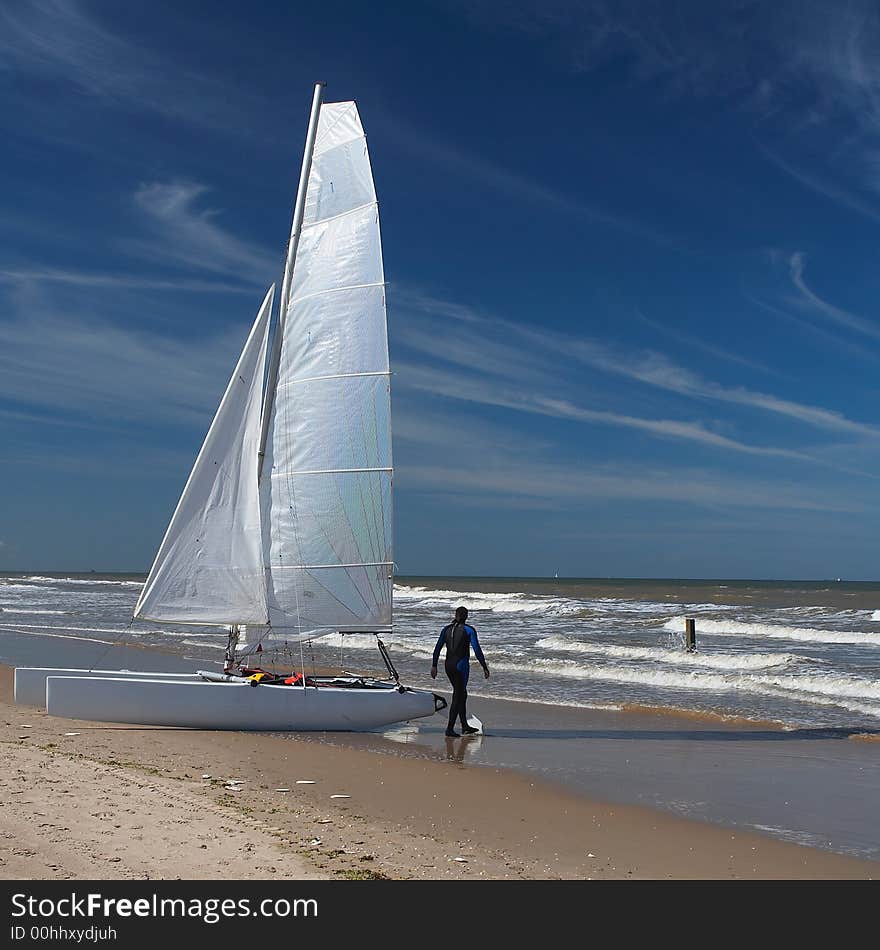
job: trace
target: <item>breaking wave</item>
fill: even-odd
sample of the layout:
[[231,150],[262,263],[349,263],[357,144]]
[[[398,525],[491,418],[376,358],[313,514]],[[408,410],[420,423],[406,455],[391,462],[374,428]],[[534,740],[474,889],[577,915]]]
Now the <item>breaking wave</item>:
[[[852,644],[880,646],[880,633],[857,631],[839,631],[808,627],[796,627],[770,624],[720,620],[701,620],[696,629],[697,635],[704,634],[735,635],[768,639],[783,639],[793,641],[835,644]],[[669,620],[663,625],[663,629],[680,634],[684,621],[684,615]]]
[[797,662],[800,658],[790,653],[769,654],[701,653],[688,653],[682,650],[600,644],[574,640],[561,636],[553,636],[537,641],[536,646],[553,650],[603,656],[615,659],[643,661],[655,661],[668,664],[692,666],[702,668],[725,670],[748,670],[772,668]]

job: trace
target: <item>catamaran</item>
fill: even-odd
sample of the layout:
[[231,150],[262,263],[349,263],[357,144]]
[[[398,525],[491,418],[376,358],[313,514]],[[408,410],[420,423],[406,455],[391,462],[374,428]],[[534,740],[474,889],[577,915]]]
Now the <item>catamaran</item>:
[[[377,201],[365,135],[355,101],[323,103],[323,82],[315,86],[276,319],[270,344],[275,285],[267,292],[175,510],[132,615],[144,621],[229,628],[224,670],[178,674],[20,667],[15,673],[16,700],[45,706],[49,714],[87,720],[234,730],[364,730],[429,716],[447,704],[434,692],[403,686],[380,635],[392,630],[393,569],[390,383],[384,279]],[[332,633],[373,633],[388,676],[305,675],[302,643]],[[299,647],[300,669],[277,670],[267,657],[292,659]]]

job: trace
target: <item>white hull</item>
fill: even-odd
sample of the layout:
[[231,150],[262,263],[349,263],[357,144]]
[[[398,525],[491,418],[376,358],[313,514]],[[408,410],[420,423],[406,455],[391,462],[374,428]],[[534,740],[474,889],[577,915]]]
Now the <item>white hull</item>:
[[14,700],[18,704],[46,707],[46,679],[50,676],[62,675],[68,677],[108,678],[143,678],[147,676],[152,679],[177,681],[198,680],[198,675],[194,673],[139,673],[126,670],[92,670],[53,668],[16,668],[14,672]]
[[[434,693],[421,690],[398,691],[395,687],[370,688],[308,687],[213,682],[124,677],[119,678],[52,675],[46,679],[47,712],[51,715],[73,719],[218,730],[255,731],[361,731],[432,715],[436,710]],[[150,677],[154,674],[142,673],[140,677]]]

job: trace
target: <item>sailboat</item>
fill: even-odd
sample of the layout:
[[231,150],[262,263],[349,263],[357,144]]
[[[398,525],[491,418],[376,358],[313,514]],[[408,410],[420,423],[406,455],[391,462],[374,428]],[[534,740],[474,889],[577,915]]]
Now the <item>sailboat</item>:
[[[15,700],[45,706],[49,714],[87,720],[234,730],[364,730],[429,716],[447,704],[438,694],[403,685],[380,636],[392,630],[393,573],[390,384],[384,280],[377,202],[365,135],[355,101],[323,103],[324,83],[315,86],[274,331],[270,344],[275,285],[267,291],[133,611],[134,618],[156,622],[228,628],[224,670],[174,674],[19,667],[15,675]],[[351,675],[306,675],[302,642],[333,634],[373,633],[388,674],[382,678]],[[300,669],[277,670],[266,658],[291,662],[299,650]]]

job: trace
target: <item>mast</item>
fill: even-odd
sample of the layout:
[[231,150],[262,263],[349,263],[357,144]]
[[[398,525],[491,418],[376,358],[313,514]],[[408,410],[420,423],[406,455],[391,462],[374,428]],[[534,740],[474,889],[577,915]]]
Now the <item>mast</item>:
[[270,419],[273,405],[281,354],[281,347],[289,302],[291,280],[304,214],[305,204],[319,117],[326,83],[318,81],[314,88],[313,99],[304,152],[286,259],[279,305],[278,321],[269,364],[267,386],[262,409],[261,430],[258,454],[258,479],[261,478]]

